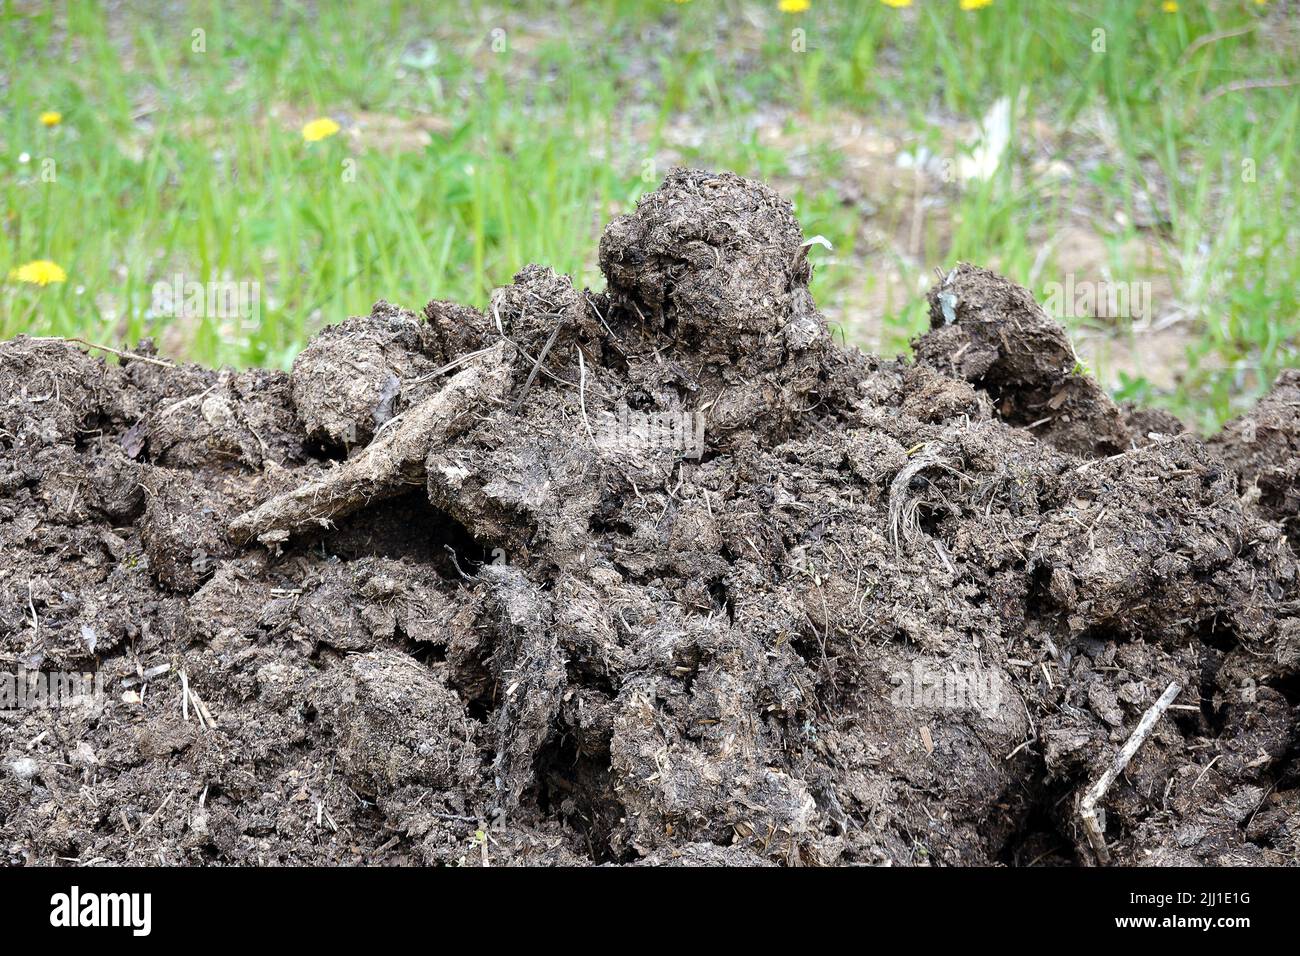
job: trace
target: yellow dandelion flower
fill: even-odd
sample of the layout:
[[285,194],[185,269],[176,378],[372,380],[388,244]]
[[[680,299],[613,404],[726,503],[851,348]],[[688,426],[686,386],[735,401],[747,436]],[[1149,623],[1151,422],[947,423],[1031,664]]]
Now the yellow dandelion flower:
[[62,121],[62,114],[57,111],[47,111],[40,114],[39,119],[40,123],[47,127],[51,127],[59,125]]
[[25,264],[10,272],[9,278],[20,282],[44,286],[54,282],[66,282],[67,275],[63,268],[49,260],[36,260]]
[[807,11],[810,7],[810,0],[779,0],[778,6],[781,11],[787,13],[798,13]]
[[322,140],[339,132],[340,128],[339,124],[329,117],[314,119],[302,127],[302,136],[306,142],[316,142]]
[[1162,10],[1167,13],[1176,13],[1179,9],[1179,4],[1174,0],[1166,0],[1162,4]]
[[905,8],[911,6],[913,0],[882,0],[880,2],[889,7],[897,9]]
[[959,6],[962,11],[972,11],[981,9],[991,5],[994,0],[960,0]]

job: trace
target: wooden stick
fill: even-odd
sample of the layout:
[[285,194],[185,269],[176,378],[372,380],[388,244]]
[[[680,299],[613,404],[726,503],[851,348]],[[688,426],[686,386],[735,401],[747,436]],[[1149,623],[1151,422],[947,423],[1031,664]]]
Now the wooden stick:
[[154,822],[171,801],[174,795],[175,791],[170,791],[167,796],[157,809],[140,827],[136,834],[141,833]]
[[1115,780],[1126,768],[1137,751],[1149,736],[1160,717],[1169,707],[1183,688],[1178,682],[1172,682],[1154,705],[1144,713],[1135,730],[1120,750],[1111,765],[1090,789],[1081,801],[1079,813],[1087,836],[1098,861],[1103,865],[1109,865],[1110,855],[1105,842],[1103,829],[1098,819],[1097,802],[1103,797]]
[[579,344],[577,350],[580,374],[579,395],[581,413],[588,435],[594,447],[597,443],[585,406],[586,368],[582,349]]
[[80,344],[90,349],[104,351],[119,357],[167,368],[175,368],[174,363],[160,359],[120,350],[90,342],[79,337],[46,336],[48,337],[33,337],[33,341],[62,341]]
[[270,543],[313,526],[327,526],[335,519],[364,508],[373,501],[394,496],[426,481],[425,460],[431,449],[448,443],[472,425],[484,402],[503,397],[510,373],[503,345],[499,344],[488,354],[456,373],[436,394],[386,423],[382,432],[357,456],[295,489],[272,498],[232,522],[229,529],[238,541],[257,537]]
[[511,414],[516,414],[521,406],[540,370],[562,327],[563,322],[558,322],[539,353],[533,367],[511,409]]

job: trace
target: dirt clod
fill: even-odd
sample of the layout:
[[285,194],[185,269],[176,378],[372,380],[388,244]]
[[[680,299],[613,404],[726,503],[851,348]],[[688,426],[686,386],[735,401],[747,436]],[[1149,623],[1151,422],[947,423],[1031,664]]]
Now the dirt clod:
[[1286,370],[1280,374],[1272,389],[1250,414],[1230,422],[1210,443],[1232,466],[1239,478],[1242,493],[1250,505],[1266,518],[1280,524],[1286,531],[1293,545],[1300,552],[1300,371]]
[[1011,423],[1034,430],[1039,438],[1073,454],[1097,456],[1119,453],[1131,445],[1131,436],[1119,411],[1094,380],[1085,374],[1063,328],[1049,317],[1026,290],[985,269],[963,263],[945,275],[929,294],[931,331],[916,342],[917,361],[967,381],[988,394],[999,416]]

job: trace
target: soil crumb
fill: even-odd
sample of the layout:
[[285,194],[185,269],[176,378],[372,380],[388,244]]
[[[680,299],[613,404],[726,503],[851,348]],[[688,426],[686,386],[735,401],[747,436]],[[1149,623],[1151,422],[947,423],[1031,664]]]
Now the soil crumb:
[[[1258,409],[1206,443],[1153,413],[1118,408],[1079,366],[1065,334],[1018,285],[966,263],[939,279],[915,360],[885,360],[835,346],[807,288],[813,271],[791,206],[766,186],[725,173],[680,169],[606,230],[598,250],[608,289],[594,293],[540,265],[524,269],[482,310],[435,300],[419,314],[386,304],[318,334],[287,373],[103,362],[65,342],[22,338],[0,344],[0,658],[10,679],[0,725],[0,854],[11,864],[1074,865],[1098,862],[1078,815],[1080,802],[1171,683],[1183,689],[1099,803],[1109,859],[1116,864],[1294,864],[1300,851],[1298,498],[1300,379],[1286,374]],[[20,705],[18,689],[60,672],[95,673],[99,691],[58,696],[59,707]]]

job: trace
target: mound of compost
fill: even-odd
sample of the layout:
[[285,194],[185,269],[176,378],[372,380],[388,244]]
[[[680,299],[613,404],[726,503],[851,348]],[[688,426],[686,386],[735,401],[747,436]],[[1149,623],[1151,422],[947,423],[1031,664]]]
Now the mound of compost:
[[1297,744],[1300,595],[1296,555],[1300,380],[1286,375],[1268,401],[1207,445],[1162,414],[1119,409],[1081,370],[1066,335],[1021,287],[964,263],[939,280],[914,361],[878,359],[834,344],[808,290],[812,266],[790,205],[765,186],[727,174],[681,169],[604,232],[599,251],[608,291],[594,294],[537,265],[494,294],[487,312],[436,300],[420,316],[388,304],[317,334],[287,373],[174,367],[144,349],[110,365],[63,341],[20,338],[0,345],[0,656],[8,673],[97,672],[103,692],[0,713],[0,853],[10,863],[307,864],[1005,864],[1294,863],[1300,831]]

